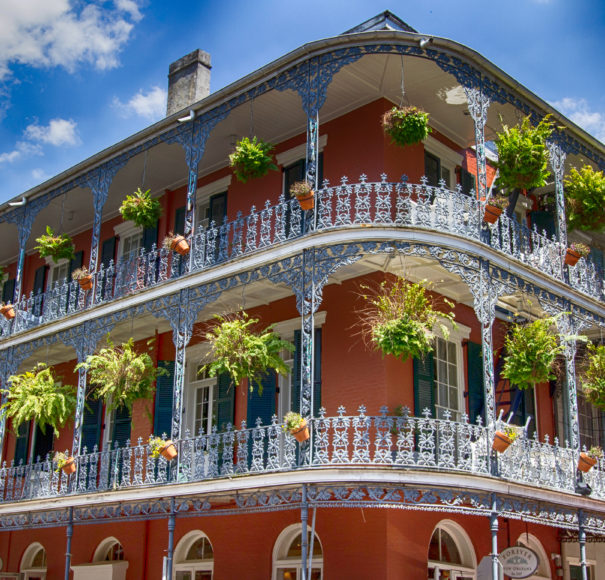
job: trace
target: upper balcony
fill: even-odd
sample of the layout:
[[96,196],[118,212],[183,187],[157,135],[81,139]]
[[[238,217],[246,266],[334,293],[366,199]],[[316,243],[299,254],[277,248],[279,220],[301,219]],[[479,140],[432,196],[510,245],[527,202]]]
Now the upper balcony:
[[484,222],[482,205],[473,194],[465,195],[461,191],[427,185],[424,177],[419,184],[387,181],[386,176],[379,182],[368,182],[363,175],[358,183],[349,183],[345,177],[338,186],[327,183],[317,192],[315,210],[302,211],[297,201],[280,199],[276,206],[267,201],[262,209],[252,208],[249,214],[224,223],[218,227],[213,222],[193,235],[189,256],[181,257],[165,249],[141,250],[136,257],[102,266],[95,272],[93,290],[85,292],[73,281],[53,285],[46,293],[24,297],[15,304],[16,316],[12,321],[0,320],[0,329],[4,337],[31,329],[161,285],[170,294],[183,277],[235,262],[243,257],[264,252],[263,261],[267,263],[276,258],[273,250],[280,248],[282,256],[294,251],[294,241],[315,244],[313,237],[320,233],[342,232],[340,240],[354,243],[363,241],[418,240],[421,232],[423,238],[446,248],[464,248],[471,253],[498,261],[508,269],[539,277],[544,285],[551,286],[554,281],[593,300],[603,302],[605,297],[602,272],[590,261],[583,259],[574,267],[564,265],[565,248],[559,242],[504,215],[492,226]]

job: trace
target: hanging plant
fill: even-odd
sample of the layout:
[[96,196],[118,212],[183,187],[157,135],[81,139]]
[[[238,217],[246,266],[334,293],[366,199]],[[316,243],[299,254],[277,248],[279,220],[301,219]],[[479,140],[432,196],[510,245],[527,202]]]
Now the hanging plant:
[[87,267],[83,266],[83,267],[75,269],[72,273],[72,279],[78,282],[82,290],[87,291],[92,289],[93,283],[93,276],[89,271]]
[[570,231],[576,229],[587,231],[601,232],[605,227],[605,176],[603,171],[596,171],[589,165],[584,165],[579,171],[573,167],[564,181],[566,202],[566,210],[567,224]]
[[285,431],[289,432],[297,441],[302,443],[310,438],[309,429],[307,422],[300,414],[293,411],[290,411],[284,416],[282,428]]
[[8,303],[1,302],[0,305],[0,314],[2,314],[7,320],[11,320],[15,318],[16,314],[14,306],[10,302]]
[[586,258],[590,253],[590,247],[585,244],[576,242],[570,244],[569,248],[567,248],[565,258],[565,264],[571,266],[575,266],[580,258]]
[[504,364],[501,375],[520,389],[532,388],[535,384],[547,382],[554,379],[553,369],[557,356],[564,352],[564,342],[572,339],[585,340],[583,336],[564,336],[556,331],[556,321],[563,313],[558,315],[536,320],[531,323],[513,324],[505,340],[505,349]]
[[392,354],[404,361],[409,357],[422,358],[433,350],[434,336],[433,330],[435,323],[439,325],[445,338],[449,337],[449,328],[439,320],[447,319],[455,326],[454,317],[451,310],[455,305],[444,298],[442,304],[450,308],[448,313],[436,309],[437,303],[427,292],[427,281],[423,280],[417,283],[410,283],[400,276],[394,282],[382,281],[376,290],[366,286],[361,287],[369,293],[361,295],[367,305],[360,311],[362,335],[368,344],[381,351],[383,355]]
[[174,251],[180,255],[184,256],[188,254],[190,250],[190,247],[185,237],[179,234],[175,234],[171,232],[164,238],[163,243],[164,248],[170,251]]
[[507,208],[509,204],[509,200],[507,196],[492,196],[486,203],[484,217],[484,221],[491,224],[496,223],[502,212]]
[[149,189],[144,192],[139,188],[132,194],[126,196],[121,205],[119,210],[124,220],[133,222],[138,226],[145,228],[154,227],[161,215],[162,209],[159,200],[151,198]]
[[587,364],[585,371],[581,375],[582,387],[588,401],[598,408],[605,410],[605,345],[587,344],[587,350],[586,354]]
[[281,339],[272,329],[272,325],[259,332],[253,328],[260,320],[250,318],[246,312],[242,311],[230,316],[216,316],[217,321],[206,334],[206,338],[210,344],[211,349],[208,356],[213,361],[203,366],[208,371],[208,375],[212,377],[225,373],[229,374],[234,384],[239,385],[244,378],[248,378],[250,391],[254,391],[254,384],[258,389],[259,395],[262,395],[262,380],[267,371],[272,370],[283,375],[288,375],[290,370],[281,357],[282,350],[294,352],[294,345]]
[[172,440],[165,440],[160,437],[149,436],[148,442],[150,453],[150,457],[157,459],[161,454],[168,462],[175,458],[178,454],[175,444]]
[[155,391],[154,382],[158,376],[167,374],[166,369],[155,367],[152,358],[146,353],[139,354],[135,349],[133,337],[119,346],[115,346],[108,336],[107,341],[107,347],[101,349],[98,353],[88,356],[85,362],[79,364],[75,367],[76,371],[82,368],[87,369],[89,382],[95,388],[91,396],[97,399],[102,399],[110,410],[126,407],[131,412],[134,401],[138,399],[149,399],[153,397]]
[[428,126],[429,114],[419,108],[412,106],[406,107],[394,107],[383,114],[382,120],[382,124],[384,132],[391,137],[392,141],[400,146],[411,145],[418,143],[427,138],[432,129]]
[[314,205],[314,191],[309,183],[305,181],[300,181],[294,183],[290,188],[290,194],[296,197],[300,205],[301,209],[306,210],[313,209]]
[[495,143],[498,151],[498,160],[495,164],[499,172],[498,183],[500,187],[527,189],[543,186],[550,175],[548,168],[548,151],[546,147],[546,142],[553,132],[553,126],[547,115],[536,127],[532,125],[528,116],[518,125],[511,127],[504,125],[502,132],[498,133]]
[[51,257],[56,264],[62,259],[72,260],[74,256],[74,245],[71,238],[65,234],[56,235],[50,226],[46,226],[46,233],[35,240],[39,244],[34,249],[38,251],[40,258]]
[[229,155],[230,166],[232,167],[235,175],[238,180],[245,183],[250,179],[262,177],[266,175],[269,170],[279,170],[273,161],[272,151],[274,146],[259,139],[255,136],[251,141],[248,137],[244,137],[236,144],[234,152]]
[[588,451],[584,451],[580,453],[579,461],[577,466],[579,470],[585,473],[589,472],[591,468],[597,464],[598,460],[603,458],[603,449],[598,446],[592,446]]
[[21,424],[34,419],[44,434],[48,425],[52,428],[55,436],[59,437],[59,428],[65,425],[68,419],[72,419],[76,406],[76,387],[71,385],[63,385],[61,381],[56,379],[51,368],[40,362],[33,370],[17,375],[11,375],[8,380],[9,386],[6,403],[2,407],[7,418],[12,420],[12,427],[16,432]]
[[75,457],[67,455],[63,452],[56,452],[53,458],[53,462],[57,465],[56,472],[62,470],[65,474],[69,475],[76,472],[76,468]]

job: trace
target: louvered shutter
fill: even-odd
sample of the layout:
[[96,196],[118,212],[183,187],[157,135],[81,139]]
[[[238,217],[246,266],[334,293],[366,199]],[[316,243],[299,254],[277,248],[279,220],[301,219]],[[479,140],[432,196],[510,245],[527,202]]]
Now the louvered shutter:
[[232,384],[229,374],[224,373],[218,376],[217,383],[216,392],[213,404],[213,415],[216,421],[217,431],[224,431],[229,423],[234,427],[235,393],[236,386]]
[[115,259],[116,237],[112,237],[107,239],[102,242],[101,251],[101,262],[104,267],[108,267],[111,261]]
[[533,211],[530,213],[532,226],[535,225],[539,233],[542,234],[544,230],[550,238],[554,237],[556,233],[555,220],[554,216],[551,212],[545,211]]
[[158,235],[158,224],[156,221],[156,225],[143,229],[142,245],[146,252],[150,252],[154,243],[157,247]]
[[467,349],[468,387],[468,398],[469,418],[471,423],[475,425],[478,415],[485,419],[484,410],[484,392],[482,347],[479,343],[467,342]]
[[52,451],[53,447],[54,432],[51,426],[47,425],[45,427],[45,433],[43,433],[41,427],[36,424],[34,436],[33,456],[32,460],[37,463],[38,459],[44,460],[48,454]]
[[[301,341],[301,330],[295,330],[294,335],[294,341],[295,349],[294,353],[292,377],[291,410],[296,412],[300,412],[300,396],[302,348]],[[313,415],[318,416],[321,405],[321,353],[322,337],[320,328],[316,328],[314,337],[315,341],[314,348],[315,348],[314,357],[314,368]]]
[[45,290],[46,274],[48,267],[45,265],[39,268],[35,271],[34,278],[34,285],[33,289],[34,299],[34,316],[41,316],[43,309],[43,300],[41,296]]
[[88,453],[92,453],[95,445],[99,446],[100,440],[102,420],[102,403],[100,399],[88,400],[84,409],[82,425],[81,446],[81,452],[83,453],[85,447]]
[[3,302],[8,303],[13,303],[15,298],[14,296],[16,281],[17,280],[13,278],[6,281],[3,286],[2,293],[2,298]]
[[14,461],[15,465],[19,465],[21,463],[25,464],[27,460],[29,444],[29,439],[31,422],[28,421],[21,424],[18,429],[17,432]]
[[415,416],[421,417],[425,407],[431,411],[431,416],[435,417],[434,375],[434,369],[433,354],[429,353],[422,359],[416,357],[413,361],[414,383],[414,394]]
[[153,433],[157,436],[163,436],[163,434],[171,435],[172,427],[173,394],[174,382],[174,375],[175,361],[158,361],[158,367],[166,369],[169,374],[158,376],[156,383],[154,425]]
[[186,205],[176,209],[175,212],[175,217],[173,233],[176,234],[184,235],[185,229]]
[[292,387],[291,398],[291,410],[298,413],[300,412],[300,400],[301,378],[301,330],[294,330],[294,338],[293,342],[295,347],[293,361],[293,366],[291,382]]
[[261,380],[263,387],[262,395],[259,395],[258,387],[254,385],[254,393],[248,390],[247,419],[247,423],[248,427],[255,427],[257,418],[261,418],[263,427],[270,424],[272,417],[275,413],[276,408],[275,404],[277,383],[276,374],[273,370],[269,370]]
[[114,447],[117,441],[118,446],[121,447],[125,446],[126,441],[130,439],[131,431],[131,426],[132,420],[130,411],[125,407],[120,407],[114,411],[114,418],[112,438],[112,448]]

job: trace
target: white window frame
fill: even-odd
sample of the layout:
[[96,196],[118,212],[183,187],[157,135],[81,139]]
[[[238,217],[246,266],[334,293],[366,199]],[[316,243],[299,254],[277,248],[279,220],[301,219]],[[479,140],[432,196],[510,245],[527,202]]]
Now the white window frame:
[[63,258],[55,263],[51,257],[47,256],[45,259],[46,263],[49,268],[49,270],[47,278],[45,291],[50,291],[53,286],[53,278],[56,272],[60,269],[66,266],[66,271],[65,278],[61,278],[61,280],[65,280],[68,284],[71,280],[69,278],[69,268],[70,260]]
[[232,178],[232,174],[229,175],[200,187],[196,191],[196,212],[195,214],[196,230],[201,227],[208,227],[207,219],[205,216],[206,210],[209,210],[210,198],[213,196],[222,193],[227,192],[231,183]]
[[429,136],[424,140],[423,140],[425,151],[439,158],[441,167],[441,169],[447,169],[450,173],[450,183],[446,185],[448,189],[455,190],[457,182],[455,168],[462,165],[464,159],[461,154],[453,150],[433,137]]
[[[296,559],[288,559],[284,557],[296,536],[302,532],[302,527],[300,523],[296,523],[285,528],[279,535],[275,542],[272,557],[272,580],[278,580],[278,573],[279,569],[288,568],[295,568],[297,572],[297,579],[301,579],[301,563],[300,558]],[[319,569],[321,574],[321,578],[324,578],[323,569],[323,557],[324,549],[316,530],[315,535],[314,542],[318,542],[322,552],[322,557],[312,558],[310,569]],[[308,526],[307,531],[309,535],[308,546],[310,549],[311,532],[311,528]]]
[[[573,566],[581,567],[581,560],[576,557],[566,557],[565,562],[564,577],[568,580],[571,578],[570,566]],[[588,559],[587,557],[586,562],[587,567],[590,571],[590,580],[598,580],[596,575],[597,569],[596,560]]]
[[142,245],[143,228],[129,221],[114,226],[114,233],[118,238],[118,245],[117,260],[122,260],[124,253],[124,245],[126,240],[139,234],[140,238],[138,249],[139,251]]
[[[307,150],[307,143],[303,143],[299,145],[275,155],[277,165],[283,167],[287,167],[300,160],[306,158]],[[319,138],[319,147],[317,153],[319,155],[323,151],[327,144],[328,138],[328,134],[322,134]]]
[[208,536],[200,530],[193,530],[185,535],[180,539],[174,552],[174,560],[172,578],[175,580],[177,572],[191,572],[193,579],[196,571],[209,572],[214,576],[213,572],[214,568],[214,560],[194,560],[186,561],[185,558],[191,546],[201,538],[205,538],[212,548],[214,554],[214,547]]
[[107,538],[106,538],[100,542],[95,551],[93,558],[93,563],[102,563],[106,564],[110,562],[119,561],[124,561],[124,559],[120,560],[106,560],[105,557],[110,548],[117,544],[122,548],[122,555],[123,553],[123,546],[119,540],[112,536]]
[[44,549],[47,558],[47,553],[43,545],[38,542],[32,542],[26,549],[23,555],[19,569],[22,575],[23,580],[28,580],[31,578],[40,578],[44,580],[46,579],[46,567],[42,568],[32,568],[33,559],[40,549]]
[[[456,356],[457,381],[458,407],[458,417],[453,411],[452,416],[452,420],[459,420],[461,415],[466,412],[464,397],[464,393],[466,389],[466,379],[464,371],[464,363],[462,343],[470,338],[471,328],[457,322],[455,328],[448,320],[443,320],[439,322],[449,330],[449,335],[446,340],[439,324],[435,325],[433,331],[436,337],[444,339],[447,342],[451,342],[455,344]],[[438,388],[437,381],[437,368],[435,368],[435,378],[434,382],[435,396],[435,405],[437,401],[437,392]]]
[[539,560],[538,571],[540,571],[541,565],[542,563],[548,575],[539,574],[535,574],[528,577],[524,580],[551,580],[551,570],[548,556],[541,542],[535,535],[527,533],[522,533],[518,538],[515,545],[521,545],[531,550],[537,554]]
[[476,573],[477,563],[475,551],[471,540],[464,528],[452,520],[442,520],[435,526],[429,540],[429,543],[435,533],[439,530],[446,532],[452,539],[456,545],[463,564],[451,564],[439,561],[428,560],[427,565],[428,571],[433,573],[429,578],[435,578],[435,571],[439,569],[439,572],[447,571],[451,574],[449,580],[457,580],[460,578],[469,578],[476,579]]
[[206,341],[188,348],[186,352],[185,378],[184,393],[186,405],[184,423],[185,429],[189,430],[190,436],[195,437],[199,436],[195,431],[195,414],[196,392],[198,387],[209,387],[209,423],[208,427],[203,434],[208,434],[212,428],[213,422],[212,412],[218,384],[218,377],[209,378],[198,380],[196,378],[199,366],[210,362],[208,357],[210,350],[210,346]]

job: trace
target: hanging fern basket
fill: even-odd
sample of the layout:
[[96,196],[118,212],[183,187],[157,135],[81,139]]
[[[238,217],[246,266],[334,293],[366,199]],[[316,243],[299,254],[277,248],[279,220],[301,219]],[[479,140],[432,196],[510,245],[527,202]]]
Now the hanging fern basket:
[[432,129],[428,126],[429,114],[414,106],[400,108],[396,106],[383,114],[382,121],[383,131],[390,137],[393,142],[400,146],[413,145],[418,143],[427,138]]

